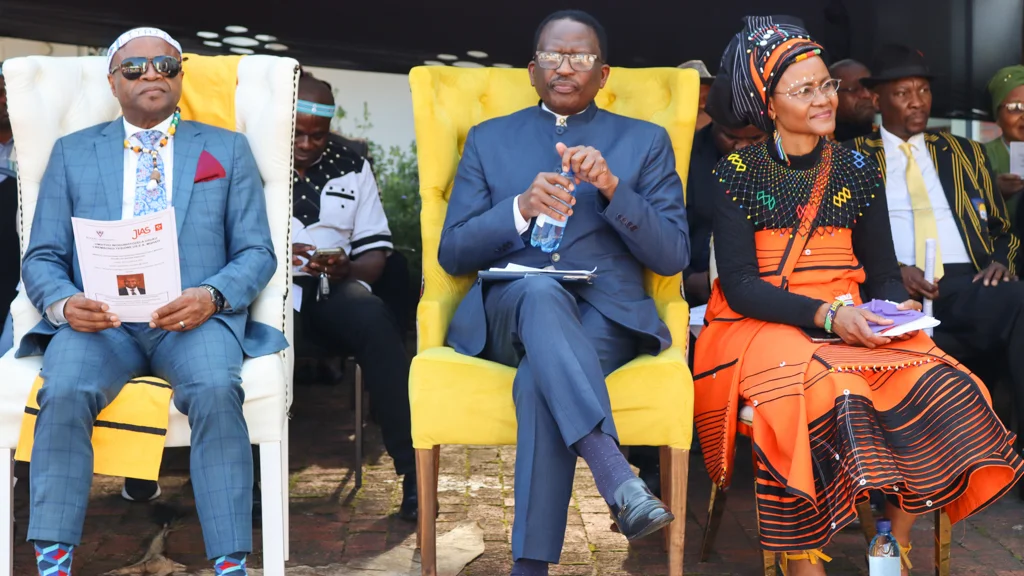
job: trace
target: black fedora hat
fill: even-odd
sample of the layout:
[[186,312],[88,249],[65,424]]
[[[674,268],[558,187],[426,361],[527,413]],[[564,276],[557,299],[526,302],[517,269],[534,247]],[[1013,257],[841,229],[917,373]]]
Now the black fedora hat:
[[888,44],[881,47],[875,56],[871,67],[872,75],[861,80],[861,84],[866,87],[871,88],[886,82],[912,77],[920,77],[930,80],[934,78],[929,69],[923,53],[917,50],[904,45]]

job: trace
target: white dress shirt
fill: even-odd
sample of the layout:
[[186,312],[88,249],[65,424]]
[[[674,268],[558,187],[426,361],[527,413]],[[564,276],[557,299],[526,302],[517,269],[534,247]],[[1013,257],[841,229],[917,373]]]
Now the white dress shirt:
[[[520,195],[518,195],[514,198],[513,207],[514,220],[518,235],[521,235],[528,230],[532,219],[526,220],[522,214],[518,206],[518,199]],[[555,117],[555,126],[564,125],[568,117],[554,113],[543,103],[541,103],[541,108]],[[580,114],[586,110],[576,113]]]
[[[134,218],[134,206],[136,190],[136,174],[140,154],[126,147],[124,154],[123,198],[121,220]],[[163,163],[164,169],[161,176],[166,194],[167,206],[171,205],[172,196],[173,156],[174,138],[170,137],[166,146],[157,149]],[[55,324],[60,325],[67,322],[63,312],[68,297],[49,306],[46,311],[48,319]],[[123,119],[125,137],[134,145],[142,145],[135,135],[147,130],[136,126]],[[167,134],[173,118],[173,115],[151,129]]]
[[[887,131],[884,127],[880,129],[885,153],[886,169],[886,193],[891,229],[898,262],[907,265],[914,265],[916,261],[916,246],[913,208],[906,180],[907,156],[899,147],[905,141]],[[926,144],[924,134],[918,134],[909,138],[915,160],[921,171],[936,221],[943,264],[971,263],[971,261]]]
[[[320,219],[307,227],[297,215],[292,216],[293,243],[302,243],[325,248],[342,248],[351,259],[369,251],[381,249],[393,250],[391,234],[374,175],[368,161],[362,160],[361,170],[343,174],[326,182],[320,196]],[[303,269],[307,262],[305,258],[299,258],[304,262],[299,266],[293,266],[293,276],[309,276]],[[358,283],[372,293],[372,288],[368,283],[357,279]],[[328,149],[314,165],[325,160],[332,150]],[[355,198],[346,202],[345,196]],[[300,293],[302,287],[293,285]]]

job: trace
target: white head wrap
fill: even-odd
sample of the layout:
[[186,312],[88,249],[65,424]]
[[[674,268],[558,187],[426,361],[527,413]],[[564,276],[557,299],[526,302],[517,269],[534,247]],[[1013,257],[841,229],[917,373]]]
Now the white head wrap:
[[180,44],[164,31],[157,28],[145,27],[139,27],[126,32],[119,37],[109,48],[107,54],[107,67],[109,71],[114,54],[129,42],[135,39],[145,37],[154,37],[162,39],[173,47],[180,53],[182,52]]

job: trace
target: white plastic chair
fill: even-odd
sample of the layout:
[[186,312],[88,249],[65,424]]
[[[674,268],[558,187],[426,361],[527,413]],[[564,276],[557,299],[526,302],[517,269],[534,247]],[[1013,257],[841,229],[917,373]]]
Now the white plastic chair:
[[[22,255],[27,246],[40,183],[53,146],[59,137],[120,116],[120,107],[109,90],[104,57],[60,58],[37,56],[7,60],[3,68],[19,164],[20,224]],[[278,262],[277,273],[249,310],[253,319],[282,330],[292,343],[292,310],[290,288],[290,233],[294,112],[298,78],[298,63],[290,58],[256,55],[240,59],[236,97],[236,129],[247,136],[264,182],[270,227]],[[264,569],[267,576],[283,576],[288,553],[288,412],[292,398],[293,357],[291,348],[277,354],[244,360],[242,374],[245,395],[244,412],[252,443],[260,446]],[[0,576],[13,575],[13,454],[18,442],[21,421],[30,388],[41,369],[42,357],[15,359],[13,349],[0,359],[0,469],[0,516],[9,519],[0,523]],[[23,335],[40,320],[40,315],[22,292],[10,307],[14,318],[15,348]],[[189,446],[190,430],[186,417],[171,404],[166,447]]]

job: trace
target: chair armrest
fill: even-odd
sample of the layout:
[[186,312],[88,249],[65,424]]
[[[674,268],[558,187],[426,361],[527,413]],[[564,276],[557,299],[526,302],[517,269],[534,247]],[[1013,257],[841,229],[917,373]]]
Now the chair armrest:
[[[430,187],[424,184],[421,188],[422,207],[420,216],[423,252],[422,257],[422,265],[424,280],[424,290],[417,309],[417,351],[421,352],[427,349],[444,345],[448,327],[458,305],[475,280],[475,274],[459,277],[454,277],[446,273],[438,261],[438,250],[447,208],[444,189]],[[419,148],[421,173],[431,163],[423,161],[422,156],[426,151]],[[457,157],[450,161],[457,163]]]
[[31,329],[42,320],[42,316],[36,309],[30,300],[25,290],[21,290],[13,301],[10,306],[10,311],[13,321],[14,348],[17,349],[21,340],[27,333]]
[[257,297],[249,309],[250,318],[284,332],[291,323],[288,318],[292,309],[290,295],[281,287],[274,285],[268,285]]
[[473,279],[469,277],[452,277],[442,272],[439,266],[432,270],[423,269],[426,276],[425,290],[417,308],[417,351],[421,352],[427,349],[444,345],[449,324],[461,300],[472,284]]
[[682,274],[669,277],[659,276],[648,270],[645,274],[645,288],[647,292],[654,300],[660,317],[665,323],[670,331],[673,346],[679,348],[686,357],[689,341],[689,308],[682,296]]

